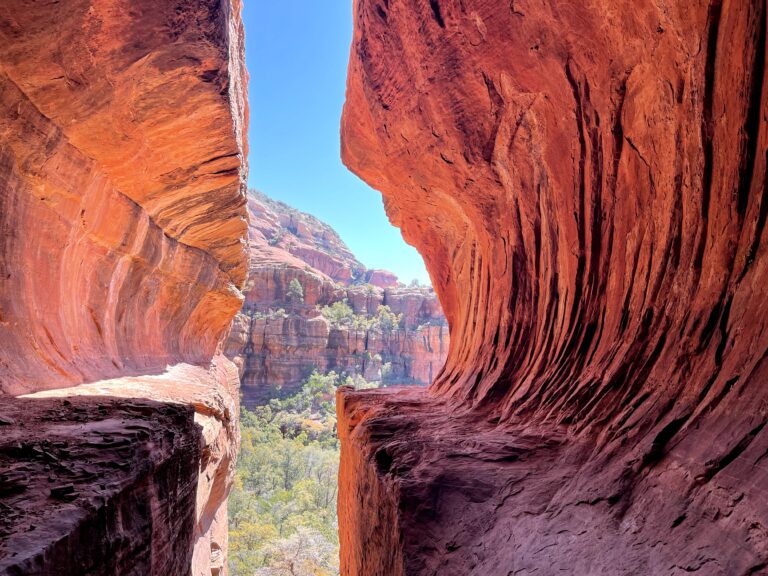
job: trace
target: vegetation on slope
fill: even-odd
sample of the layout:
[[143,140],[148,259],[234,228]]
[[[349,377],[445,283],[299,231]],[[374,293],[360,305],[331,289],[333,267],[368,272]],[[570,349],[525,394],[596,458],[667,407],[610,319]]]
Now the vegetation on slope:
[[396,314],[386,305],[379,305],[376,314],[355,314],[353,310],[349,305],[347,299],[334,302],[328,306],[318,307],[323,317],[327,319],[333,328],[346,328],[361,331],[373,330],[388,333],[399,329],[402,325],[403,314]]
[[338,386],[345,384],[360,388],[372,386],[359,377],[343,378],[331,371],[326,375],[313,373],[298,393],[283,400],[274,399],[252,411],[243,410],[241,417],[242,446],[238,462],[235,484],[229,500],[229,561],[232,576],[338,576],[338,543],[336,507],[339,447],[336,435],[335,392]]

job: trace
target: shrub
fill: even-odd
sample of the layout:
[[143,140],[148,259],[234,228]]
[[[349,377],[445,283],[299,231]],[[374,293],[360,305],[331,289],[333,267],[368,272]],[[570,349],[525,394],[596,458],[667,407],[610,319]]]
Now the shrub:
[[386,305],[380,305],[377,310],[376,319],[376,323],[381,330],[387,333],[399,329],[402,322],[403,314],[396,314]]
[[280,228],[274,234],[268,241],[269,246],[276,246],[280,241],[284,235],[285,231],[284,229]]
[[304,291],[302,286],[300,282],[297,278],[293,278],[290,282],[286,292],[286,296],[289,302],[293,304],[298,304],[304,302]]
[[346,327],[351,327],[354,323],[355,315],[352,309],[348,304],[347,300],[345,299],[342,301],[338,301],[329,306],[325,306],[320,309],[321,313],[329,322],[332,326],[337,328]]

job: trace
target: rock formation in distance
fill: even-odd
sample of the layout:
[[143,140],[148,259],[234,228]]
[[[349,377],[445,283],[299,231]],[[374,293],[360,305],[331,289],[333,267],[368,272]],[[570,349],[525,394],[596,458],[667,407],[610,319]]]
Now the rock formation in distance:
[[[294,393],[313,371],[360,375],[371,382],[429,384],[442,368],[449,348],[448,326],[435,294],[431,287],[402,285],[394,274],[385,270],[370,270],[357,260],[333,229],[313,216],[299,211],[252,190],[248,198],[250,259],[243,311],[235,318],[225,351],[240,366],[242,403],[249,408],[272,397]],[[345,301],[358,318],[374,316],[382,304],[403,318],[397,328],[384,330],[374,327],[335,325],[322,315],[321,308]],[[292,302],[288,295],[291,282],[298,282],[303,292],[302,302]]]

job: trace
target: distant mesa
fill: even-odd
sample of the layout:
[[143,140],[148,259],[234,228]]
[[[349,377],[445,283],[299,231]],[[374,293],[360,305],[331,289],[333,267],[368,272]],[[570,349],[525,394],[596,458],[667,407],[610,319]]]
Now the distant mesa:
[[398,286],[400,283],[398,278],[394,273],[381,269],[373,269],[367,271],[365,275],[365,282],[371,285],[382,288],[389,288]]

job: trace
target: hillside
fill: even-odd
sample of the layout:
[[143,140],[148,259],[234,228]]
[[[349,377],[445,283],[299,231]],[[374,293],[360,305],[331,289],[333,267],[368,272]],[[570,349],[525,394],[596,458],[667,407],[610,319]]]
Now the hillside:
[[[248,407],[262,403],[270,398],[295,393],[314,370],[323,373],[334,371],[344,375],[360,375],[370,382],[388,384],[429,384],[441,369],[448,351],[449,340],[447,323],[432,287],[403,285],[392,272],[366,268],[352,253],[332,228],[318,219],[252,190],[248,197],[249,223],[249,279],[244,292],[246,297],[243,309],[236,318],[225,351],[240,368],[243,404]],[[300,298],[290,295],[291,284],[300,290]]]

